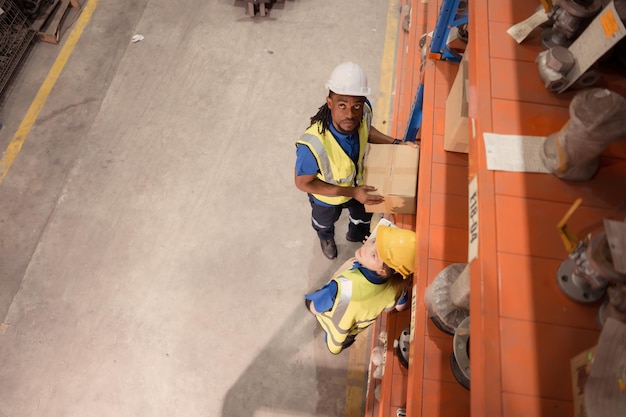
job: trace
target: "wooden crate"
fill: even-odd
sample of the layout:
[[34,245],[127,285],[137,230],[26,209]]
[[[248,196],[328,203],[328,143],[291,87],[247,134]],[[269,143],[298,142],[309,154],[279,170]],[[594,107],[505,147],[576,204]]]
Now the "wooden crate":
[[42,41],[54,44],[58,44],[64,31],[71,22],[70,16],[75,17],[80,10],[81,6],[78,0],[56,0],[44,8],[37,19],[33,23],[32,27],[37,33],[38,38]]

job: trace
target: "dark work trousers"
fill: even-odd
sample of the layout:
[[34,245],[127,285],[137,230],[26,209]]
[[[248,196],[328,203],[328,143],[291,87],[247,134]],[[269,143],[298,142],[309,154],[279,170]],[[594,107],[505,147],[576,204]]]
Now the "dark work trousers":
[[357,241],[363,241],[370,233],[370,226],[372,214],[366,212],[363,204],[352,198],[347,202],[340,205],[327,207],[315,203],[311,195],[309,195],[309,199],[312,209],[312,226],[316,231],[320,240],[330,240],[334,238],[334,225],[339,218],[344,208],[349,210],[349,222],[348,233],[351,239]]

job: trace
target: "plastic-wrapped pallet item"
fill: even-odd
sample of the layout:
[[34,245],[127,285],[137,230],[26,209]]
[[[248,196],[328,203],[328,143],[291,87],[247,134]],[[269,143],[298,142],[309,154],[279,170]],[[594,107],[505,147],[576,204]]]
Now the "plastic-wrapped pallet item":
[[597,88],[580,91],[572,100],[569,107],[570,118],[561,130],[552,134],[546,139],[541,157],[545,167],[558,177],[565,180],[584,181],[591,179],[599,168],[599,155],[613,142],[623,139],[626,135],[626,99],[617,93],[607,89]]
[[[453,286],[463,273],[468,265],[464,263],[456,263],[448,266],[439,273],[431,285],[427,286],[424,296],[424,301],[429,314],[433,321],[442,331],[453,334],[460,323],[464,319],[469,315],[469,310],[465,307],[454,304],[452,294],[456,294],[455,299],[469,301],[468,297],[460,296],[461,289],[452,290]],[[465,271],[466,274],[470,271]]]

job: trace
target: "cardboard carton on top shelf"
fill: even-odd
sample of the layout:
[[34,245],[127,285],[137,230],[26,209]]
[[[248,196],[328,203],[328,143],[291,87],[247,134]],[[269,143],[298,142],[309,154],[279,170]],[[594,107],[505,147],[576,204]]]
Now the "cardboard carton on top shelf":
[[444,150],[453,152],[468,153],[469,147],[469,126],[467,85],[468,79],[468,56],[467,50],[459,64],[457,75],[446,100],[445,113]]

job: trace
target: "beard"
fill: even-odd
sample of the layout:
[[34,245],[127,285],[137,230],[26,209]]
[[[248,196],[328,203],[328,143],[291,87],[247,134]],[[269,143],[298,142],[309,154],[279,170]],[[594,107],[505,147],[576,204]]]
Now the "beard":
[[[360,121],[350,120],[343,120],[340,124],[339,122],[337,126],[335,126],[338,131],[343,134],[352,134],[356,132],[357,132],[360,127],[361,122]],[[351,127],[349,128],[343,128],[347,121]]]

